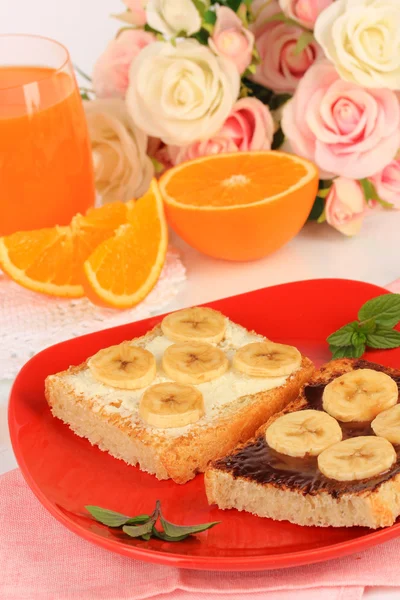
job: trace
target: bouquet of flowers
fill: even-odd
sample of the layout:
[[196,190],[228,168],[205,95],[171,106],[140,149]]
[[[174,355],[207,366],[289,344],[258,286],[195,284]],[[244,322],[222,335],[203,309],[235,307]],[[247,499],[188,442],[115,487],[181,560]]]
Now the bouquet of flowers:
[[400,88],[400,4],[397,0],[184,0],[124,0],[126,10],[116,17],[122,22],[120,31],[97,61],[91,81],[95,99],[85,103],[92,142],[97,187],[105,200],[127,199],[145,192],[154,173],[193,158],[217,153],[280,148],[312,160],[320,169],[320,188],[310,218],[326,222],[348,236],[357,233],[366,214],[377,209],[400,208],[400,95],[396,93]]

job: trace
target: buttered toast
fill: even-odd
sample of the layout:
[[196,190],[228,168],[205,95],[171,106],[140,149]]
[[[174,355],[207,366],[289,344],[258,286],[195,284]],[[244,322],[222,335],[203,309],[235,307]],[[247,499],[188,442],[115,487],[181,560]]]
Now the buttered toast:
[[248,331],[212,309],[195,307],[171,314],[145,336],[102,350],[82,364],[48,377],[45,386],[46,398],[54,416],[59,418],[75,432],[111,455],[154,475],[159,479],[172,479],[178,483],[184,483],[206,469],[208,463],[230,452],[237,444],[250,438],[262,423],[297,397],[300,388],[314,371],[313,363],[294,348],[271,342],[262,336]]
[[259,516],[288,521],[301,525],[346,527],[357,526],[376,528],[392,525],[400,513],[400,371],[362,360],[343,359],[330,362],[315,373],[304,386],[298,398],[259,429],[253,438],[210,466],[205,475],[206,492],[210,503],[215,503],[222,509],[234,508],[247,511]]

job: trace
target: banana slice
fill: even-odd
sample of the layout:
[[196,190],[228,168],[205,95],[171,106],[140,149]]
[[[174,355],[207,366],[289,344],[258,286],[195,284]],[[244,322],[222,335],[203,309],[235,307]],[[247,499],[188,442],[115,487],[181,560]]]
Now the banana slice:
[[156,362],[154,357],[148,350],[132,345],[127,341],[118,345],[112,346],[101,350],[88,361],[88,366],[94,378],[103,383],[110,386],[123,389],[140,389],[150,384],[156,376]]
[[162,366],[167,376],[180,383],[189,384],[198,384],[209,381],[218,377],[227,371],[229,365],[227,357],[222,350],[208,343],[191,341],[193,342],[183,342],[171,345],[166,350],[162,359]]
[[300,352],[294,347],[267,341],[250,343],[240,348],[235,354],[233,360],[233,366],[239,371],[252,377],[270,377],[285,376],[289,375],[300,367],[302,359]]
[[201,341],[211,343],[217,343],[221,341],[225,335],[226,325],[226,318],[220,313],[209,308],[199,307],[194,307],[175,312],[165,317],[161,324],[162,331],[166,337],[173,341],[179,342],[184,341]]
[[384,373],[370,369],[359,369],[345,374],[335,379],[325,387],[323,395],[323,409],[339,421],[348,422],[360,422],[371,421],[381,412],[391,407],[397,403],[399,394],[396,382],[390,377]]
[[324,412],[316,410],[305,410],[296,412],[285,414],[274,421],[268,428],[265,435],[267,444],[276,451],[293,457],[316,456],[330,446],[339,442],[342,438],[342,431],[336,420]]
[[366,479],[376,476],[388,470],[396,460],[396,453],[391,443],[387,440],[381,437],[371,436],[361,436],[348,439],[340,442],[324,450],[318,457],[318,466],[320,470],[326,477],[340,481],[348,481]]
[[139,407],[139,414],[149,425],[160,428],[169,428],[182,427],[197,422],[205,413],[204,402],[203,397],[200,391],[192,386],[178,383],[167,382],[153,385],[146,390],[141,399]]
[[382,412],[372,421],[371,426],[375,434],[386,439],[393,444],[400,444],[400,404],[396,404],[396,405]]

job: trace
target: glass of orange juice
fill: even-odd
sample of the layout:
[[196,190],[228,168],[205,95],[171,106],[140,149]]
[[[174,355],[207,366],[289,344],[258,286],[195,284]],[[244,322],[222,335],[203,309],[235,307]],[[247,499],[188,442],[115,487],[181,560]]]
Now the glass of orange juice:
[[28,35],[0,35],[0,235],[7,235],[16,231],[68,224],[74,214],[85,211],[94,204],[95,196],[93,171],[90,144],[84,111],[68,52],[62,45],[50,39]]

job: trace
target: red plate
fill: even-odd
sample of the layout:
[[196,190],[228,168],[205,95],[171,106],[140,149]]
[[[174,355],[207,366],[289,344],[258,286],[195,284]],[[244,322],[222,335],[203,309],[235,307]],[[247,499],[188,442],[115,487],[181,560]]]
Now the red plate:
[[[167,481],[159,482],[156,478],[113,458],[72,433],[64,424],[52,417],[43,394],[44,379],[47,375],[67,368],[71,363],[78,364],[101,348],[141,335],[160,321],[161,316],[92,334],[56,345],[38,354],[25,365],[16,379],[10,398],[9,423],[13,447],[21,470],[30,487],[44,506],[66,527],[86,539],[112,551],[146,561],[186,568],[206,570],[250,570],[273,569],[322,561],[353,553],[400,535],[400,524],[374,532],[363,528],[348,529],[301,527],[285,522],[276,522],[233,510],[223,511],[207,504],[201,475],[183,486]],[[356,318],[358,309],[367,300],[386,291],[381,288],[360,282],[341,280],[315,280],[281,285],[210,303],[233,320],[274,340],[295,345],[318,364],[330,358],[325,338],[340,326]],[[220,520],[221,524],[209,531],[180,543],[167,543],[159,540],[141,541],[126,538],[119,533],[93,521],[85,515],[84,504],[98,505],[131,515],[150,512],[157,498],[161,500],[166,518],[176,523],[187,524]],[[367,358],[394,367],[400,366],[400,349],[370,353]]]

